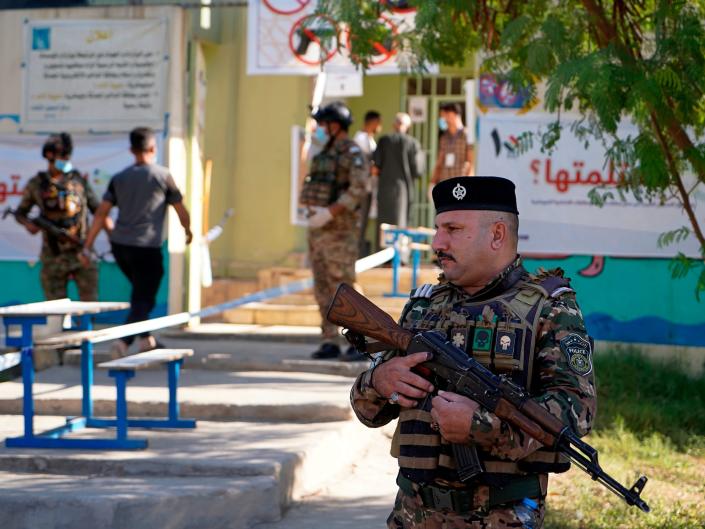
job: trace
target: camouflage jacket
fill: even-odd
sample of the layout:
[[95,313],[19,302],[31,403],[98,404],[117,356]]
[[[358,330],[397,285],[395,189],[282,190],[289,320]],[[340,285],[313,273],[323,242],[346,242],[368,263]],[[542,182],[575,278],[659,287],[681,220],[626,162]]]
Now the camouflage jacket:
[[354,226],[359,215],[359,208],[363,199],[368,194],[369,180],[369,165],[366,157],[358,145],[352,140],[348,138],[338,139],[314,157],[312,161],[310,171],[304,182],[300,199],[301,203],[306,205],[327,207],[335,203],[343,205],[346,209],[345,213],[334,218],[324,229],[347,229],[350,225]]
[[[28,181],[17,209],[18,214],[27,216],[34,205],[39,208],[41,216],[54,223],[57,227],[65,229],[68,233],[80,239],[84,239],[88,230],[87,215],[89,209],[93,214],[99,205],[99,201],[88,181],[78,171],[74,170],[53,179],[45,172],[40,172]],[[78,251],[75,245],[69,242],[58,240],[42,231],[43,242],[42,249],[42,255],[56,255],[69,251]]]
[[[482,291],[472,295],[450,283],[424,286],[414,291],[402,314],[400,324],[405,328],[417,331],[436,329],[445,331],[449,339],[496,373],[503,373],[530,389],[533,399],[581,436],[590,431],[596,408],[594,377],[592,366],[592,341],[587,334],[574,292],[559,270],[532,275],[527,273],[518,259]],[[399,417],[392,451],[405,475],[418,482],[459,483],[450,445],[430,425],[430,409],[406,409],[389,403],[370,386],[372,368],[357,378],[351,392],[351,403],[358,418],[368,427],[378,427]],[[567,459],[541,446],[538,442],[484,408],[480,408],[473,418],[468,440],[476,445],[488,474],[521,474],[568,470]],[[401,352],[391,351],[384,354],[380,361],[387,361]]]

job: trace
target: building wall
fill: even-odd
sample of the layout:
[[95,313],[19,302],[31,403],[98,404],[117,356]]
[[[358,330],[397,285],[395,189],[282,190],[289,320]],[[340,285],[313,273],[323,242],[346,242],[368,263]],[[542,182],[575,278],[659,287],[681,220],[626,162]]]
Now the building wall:
[[213,160],[213,167],[209,221],[212,226],[229,206],[234,208],[234,214],[221,237],[212,244],[211,253],[214,265],[214,275],[242,277],[253,277],[259,268],[287,263],[291,252],[305,252],[305,231],[289,224],[290,168],[290,137],[292,125],[304,125],[313,86],[311,78],[288,76],[246,76],[246,28],[247,14],[245,9],[218,10],[221,44],[205,44],[208,81],[205,146],[205,158]]
[[[186,99],[184,94],[185,62],[183,54],[188,36],[184,28],[183,11],[172,7],[125,6],[121,7],[105,7],[15,10],[0,10],[0,74],[4,80],[0,96],[0,133],[17,133],[21,127],[21,123],[17,123],[21,107],[23,39],[23,20],[28,19],[120,19],[170,18],[170,62],[168,105],[170,129],[164,159],[170,166],[179,186],[185,190],[187,175],[184,165],[175,162],[185,158],[185,117]],[[169,309],[175,312],[180,310],[183,302],[184,248],[183,234],[178,223],[170,213],[168,251],[165,243],[165,277],[160,288],[153,316],[164,315]],[[40,264],[33,262],[0,261],[0,276],[11,279],[0,292],[0,305],[38,301],[43,299],[39,278]],[[129,301],[129,285],[113,262],[104,262],[99,264],[99,296],[101,300]],[[46,136],[37,134],[37,153]],[[112,316],[112,321],[120,321],[124,318],[119,314]],[[77,299],[75,288],[71,285],[69,292]],[[174,285],[175,289],[169,297],[169,284]],[[65,128],[61,123],[57,123],[56,131]],[[0,160],[0,169],[12,170],[2,164]],[[3,222],[15,222],[11,218]]]

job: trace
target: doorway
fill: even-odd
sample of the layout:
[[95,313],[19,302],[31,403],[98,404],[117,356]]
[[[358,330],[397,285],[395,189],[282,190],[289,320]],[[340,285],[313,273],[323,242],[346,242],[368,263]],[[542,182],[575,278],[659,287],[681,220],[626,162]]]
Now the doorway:
[[[415,98],[416,103],[422,103],[425,107],[425,112],[420,114],[409,112],[412,116],[412,127],[409,133],[420,142],[422,150],[422,158],[423,168],[422,175],[415,186],[413,200],[409,216],[409,226],[420,226],[433,227],[435,214],[432,202],[428,196],[428,187],[433,168],[436,163],[440,132],[438,125],[439,109],[442,104],[451,102],[460,104],[462,111],[463,126],[466,126],[465,119],[465,111],[466,103],[464,87],[466,80],[471,79],[470,75],[440,75],[424,77],[420,76],[406,77],[406,82],[402,82],[401,107],[408,110],[410,98]],[[424,117],[423,121],[414,121],[420,117]]]

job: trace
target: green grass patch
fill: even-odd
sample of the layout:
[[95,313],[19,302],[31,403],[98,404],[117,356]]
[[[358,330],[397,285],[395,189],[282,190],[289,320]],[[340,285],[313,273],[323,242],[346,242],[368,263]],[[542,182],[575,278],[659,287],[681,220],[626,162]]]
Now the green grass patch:
[[598,389],[598,413],[594,430],[585,440],[599,450],[602,468],[628,488],[643,473],[650,479],[641,495],[651,506],[651,513],[647,514],[627,505],[616,496],[576,468],[565,474],[552,476],[549,487],[548,506],[545,529],[705,529],[705,377],[691,378],[676,366],[669,366],[651,361],[635,352],[599,355],[595,360]]
[[641,439],[647,439],[658,433],[668,440],[675,450],[705,453],[705,377],[693,378],[688,376],[677,366],[653,362],[634,351],[624,353],[610,353],[595,357],[598,394],[597,420],[594,427],[596,432],[616,429],[629,431]]

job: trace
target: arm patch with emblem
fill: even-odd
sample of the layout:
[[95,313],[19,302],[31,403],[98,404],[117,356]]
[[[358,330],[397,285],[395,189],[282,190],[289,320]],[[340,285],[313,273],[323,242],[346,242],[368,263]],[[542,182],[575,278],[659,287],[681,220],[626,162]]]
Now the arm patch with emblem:
[[581,336],[575,333],[571,333],[560,340],[559,344],[561,350],[566,357],[570,369],[582,376],[589,375],[592,371],[592,348],[590,342]]

